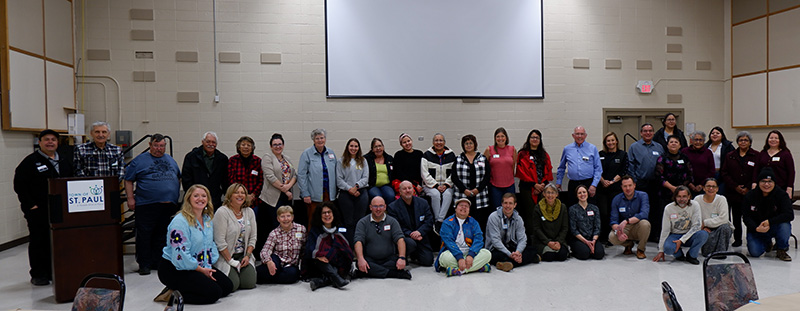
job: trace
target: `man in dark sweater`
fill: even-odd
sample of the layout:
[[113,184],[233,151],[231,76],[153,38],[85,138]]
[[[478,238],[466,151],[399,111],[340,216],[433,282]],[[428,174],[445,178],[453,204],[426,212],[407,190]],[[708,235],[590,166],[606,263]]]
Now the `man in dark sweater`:
[[791,200],[784,190],[775,185],[773,169],[767,166],[758,175],[758,186],[746,194],[742,205],[743,213],[743,221],[747,228],[747,247],[750,256],[757,257],[772,250],[773,246],[772,239],[775,239],[776,258],[785,261],[792,261],[791,257],[786,253],[789,247],[788,240],[791,234],[791,222],[794,218]]
[[406,251],[403,232],[399,223],[392,217],[385,214],[386,204],[382,197],[378,196],[372,199],[370,206],[371,214],[360,219],[356,226],[354,238],[354,247],[357,258],[357,266],[362,275],[365,274],[370,277],[379,278],[392,278],[411,279],[411,274],[404,269],[406,265]]
[[409,257],[416,259],[421,266],[432,266],[433,262],[433,254],[431,245],[428,236],[432,232],[433,224],[433,218],[430,207],[426,200],[414,196],[414,187],[412,183],[408,181],[402,181],[399,186],[400,200],[396,200],[389,204],[387,213],[398,221],[404,234],[404,240]]
[[182,183],[184,190],[195,184],[200,184],[205,186],[209,189],[213,206],[216,211],[221,205],[221,199],[225,192],[228,186],[228,179],[227,175],[228,165],[228,157],[217,149],[218,138],[215,132],[206,132],[203,137],[201,146],[194,148],[185,156],[182,169]]

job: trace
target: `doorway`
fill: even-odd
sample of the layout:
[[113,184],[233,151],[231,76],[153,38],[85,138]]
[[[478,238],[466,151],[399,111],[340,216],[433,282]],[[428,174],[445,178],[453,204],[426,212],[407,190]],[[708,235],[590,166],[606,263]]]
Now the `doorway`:
[[[604,118],[603,129],[604,133],[612,132],[616,133],[620,141],[620,147],[627,151],[631,144],[639,139],[639,130],[641,126],[646,123],[651,123],[656,131],[662,127],[662,121],[665,114],[671,112],[676,115],[678,128],[686,128],[680,126],[682,123],[682,116],[684,112],[683,108],[669,109],[659,109],[661,108],[647,109],[603,108],[603,120]],[[602,145],[598,147],[602,150]]]

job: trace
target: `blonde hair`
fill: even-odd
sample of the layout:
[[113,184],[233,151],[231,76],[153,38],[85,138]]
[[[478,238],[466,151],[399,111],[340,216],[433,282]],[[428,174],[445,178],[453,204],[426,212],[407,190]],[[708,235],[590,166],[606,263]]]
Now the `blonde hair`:
[[291,206],[285,205],[280,207],[276,210],[276,215],[279,216],[284,213],[289,213],[293,215],[293,210]]
[[204,190],[207,196],[207,201],[206,205],[203,210],[202,214],[209,216],[210,219],[213,219],[214,213],[213,209],[213,205],[211,202],[211,197],[210,192],[207,187],[200,184],[195,184],[190,187],[185,193],[183,203],[179,212],[179,213],[183,215],[186,219],[190,226],[196,225],[197,221],[192,210],[193,208],[190,202],[191,196],[195,190],[200,189]]
[[242,208],[251,206],[251,203],[249,197],[249,192],[245,186],[243,184],[239,183],[234,183],[230,185],[226,191],[224,202],[222,203],[224,207],[225,206],[230,207],[231,199],[232,196],[240,187],[244,189],[246,198],[245,197],[245,201],[241,207],[243,207]]

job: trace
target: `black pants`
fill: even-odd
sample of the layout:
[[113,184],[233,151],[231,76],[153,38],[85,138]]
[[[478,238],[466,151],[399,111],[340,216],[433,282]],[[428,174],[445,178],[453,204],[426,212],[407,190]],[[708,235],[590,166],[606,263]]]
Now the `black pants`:
[[279,226],[276,213],[278,207],[292,204],[284,193],[281,193],[275,207],[263,202],[261,203],[260,210],[256,216],[257,232],[257,238],[255,247],[253,253],[256,257],[257,260],[261,260],[260,253],[270,233]]
[[604,243],[608,242],[608,236],[611,230],[610,221],[610,207],[614,197],[622,191],[616,191],[609,189],[602,189],[604,190],[597,189],[598,197],[597,199],[598,203],[597,205],[600,212],[601,222],[601,231],[598,242]]
[[158,273],[159,280],[169,289],[180,291],[186,303],[195,304],[210,304],[216,302],[219,298],[224,297],[232,292],[233,285],[230,279],[223,273],[218,270],[212,273],[215,281],[199,272],[194,270],[177,270],[171,262],[165,259],[161,258]]
[[[512,259],[504,253],[500,251],[495,249],[491,251],[492,257],[489,264],[495,265],[499,262],[511,262],[515,268],[516,267],[523,266],[532,263],[538,263],[540,260],[538,255],[535,250],[531,247],[527,247],[522,253],[522,262],[519,263]],[[515,251],[510,249],[508,250]]]
[[396,271],[399,271],[396,267],[396,263],[398,259],[397,255],[392,255],[387,258],[379,259],[371,258],[365,255],[365,259],[369,266],[367,273],[368,276],[372,278],[385,278],[390,277],[393,275],[397,275]]
[[421,241],[416,241],[409,237],[404,237],[404,241],[406,246],[406,250],[409,258],[415,258],[419,264],[419,265],[428,267],[433,265],[434,260],[432,251],[431,244],[428,240],[424,235]]
[[492,212],[496,210],[496,208],[486,207],[485,208],[475,209],[471,209],[470,215],[478,222],[482,232],[486,233],[486,225],[488,221],[489,216]]
[[51,252],[51,246],[50,233],[47,208],[40,206],[36,209],[23,214],[27,221],[27,225],[29,232],[28,256],[31,269],[29,272],[32,278],[41,278],[52,279]]
[[137,205],[135,210],[136,244],[136,260],[140,268],[146,267],[148,268],[157,269],[167,238],[167,229],[172,216],[177,212],[177,207],[172,203],[154,203],[138,206]]
[[[729,209],[732,219],[731,221],[734,227],[733,236],[733,241],[742,241],[743,228],[742,225],[742,196],[737,193],[736,194],[732,194],[728,196]],[[735,192],[735,189],[731,189],[731,192]]]
[[603,258],[605,254],[604,251],[604,245],[601,243],[596,243],[594,253],[592,253],[587,245],[579,240],[575,239],[575,240],[568,241],[568,243],[572,252],[572,256],[580,260],[585,260],[590,258],[599,260]]
[[641,181],[636,184],[636,190],[644,191],[648,194],[650,207],[648,217],[651,227],[650,235],[647,241],[658,243],[661,232],[661,225],[665,203],[662,202],[661,195],[661,189],[664,189],[659,178],[657,178],[651,181]]
[[560,249],[556,252],[544,252],[546,245],[535,243],[529,247],[534,249],[536,253],[541,255],[541,261],[564,261],[568,258],[569,254],[566,243],[562,244]]
[[359,197],[351,195],[348,191],[341,191],[338,196],[337,200],[337,204],[340,210],[342,217],[342,224],[348,230],[344,234],[352,248],[354,244],[354,238],[355,228],[358,221],[367,214],[369,203],[367,189],[362,189]]
[[265,263],[256,268],[257,278],[257,284],[292,284],[297,282],[300,277],[300,271],[297,266],[285,266],[277,255],[272,254],[271,257],[276,266],[276,270],[275,275],[270,275],[268,265]]

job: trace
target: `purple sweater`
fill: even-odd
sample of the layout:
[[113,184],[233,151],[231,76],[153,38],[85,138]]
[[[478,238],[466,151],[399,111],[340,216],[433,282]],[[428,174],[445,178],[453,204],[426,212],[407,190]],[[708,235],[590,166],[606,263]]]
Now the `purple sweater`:
[[681,152],[686,155],[691,163],[694,181],[694,185],[702,184],[705,180],[705,179],[714,177],[716,172],[713,155],[709,149],[705,148],[696,149],[691,146],[682,149]]

